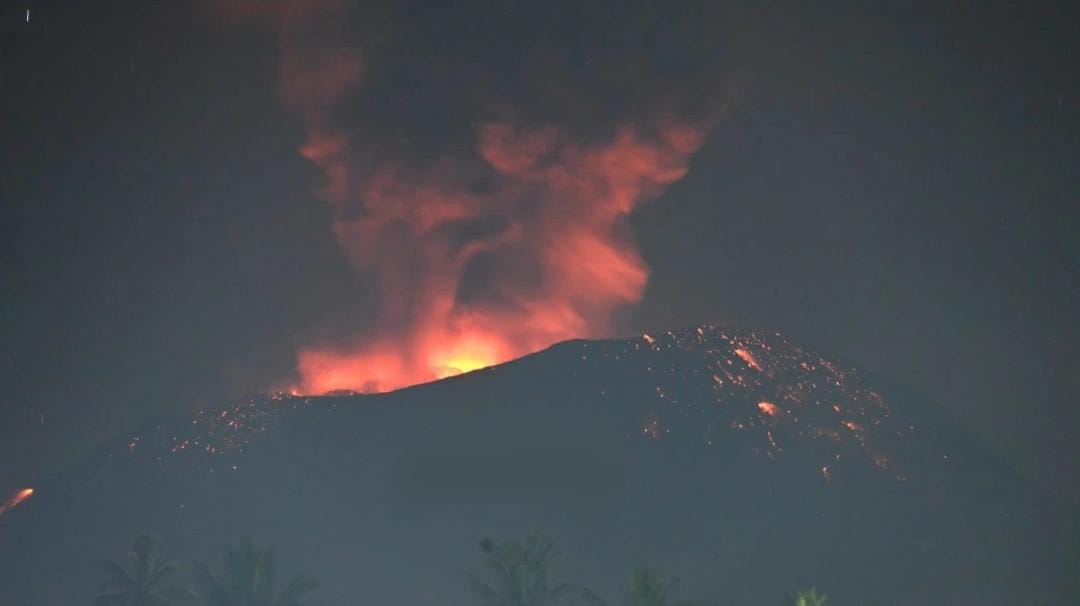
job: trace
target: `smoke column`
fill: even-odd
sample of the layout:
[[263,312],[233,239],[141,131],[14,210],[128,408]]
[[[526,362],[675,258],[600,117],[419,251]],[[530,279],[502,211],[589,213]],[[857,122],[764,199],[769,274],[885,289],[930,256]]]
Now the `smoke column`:
[[[460,21],[427,11],[353,6],[339,0],[236,3],[237,14],[270,20],[278,38],[280,95],[302,121],[308,137],[299,152],[323,174],[318,194],[333,209],[333,232],[353,266],[373,279],[381,307],[373,330],[338,343],[314,343],[299,349],[297,393],[322,393],[335,390],[384,391],[480,368],[526,354],[563,339],[604,335],[615,309],[641,301],[649,272],[626,221],[632,210],[683,177],[718,115],[712,91],[699,71],[679,66],[671,76],[618,41],[588,39],[589,19],[609,19],[611,14],[578,14],[552,7],[554,14],[493,15],[462,3]],[[485,48],[484,31],[505,31],[520,28],[516,49]],[[572,21],[576,26],[563,43],[549,44]],[[648,38],[642,47],[664,46]],[[650,34],[630,28],[626,36]]]

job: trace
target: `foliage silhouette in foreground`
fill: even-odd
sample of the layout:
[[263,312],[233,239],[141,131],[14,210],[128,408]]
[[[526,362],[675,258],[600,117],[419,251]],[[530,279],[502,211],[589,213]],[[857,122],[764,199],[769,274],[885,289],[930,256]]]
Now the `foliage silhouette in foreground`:
[[484,539],[480,544],[481,551],[486,555],[485,566],[489,572],[490,581],[485,581],[472,574],[466,575],[470,587],[482,606],[603,606],[604,601],[591,591],[581,586],[568,583],[553,584],[552,580],[557,564],[557,552],[553,543],[532,530],[523,541],[515,538],[499,540]]
[[670,592],[678,583],[678,579],[674,577],[666,577],[645,567],[632,572],[625,589],[625,596],[626,606],[703,606],[705,602],[687,599],[670,601]]
[[181,567],[178,561],[171,560],[159,550],[155,539],[148,535],[141,535],[134,540],[131,551],[127,555],[126,566],[111,560],[103,560],[100,564],[108,578],[102,585],[94,602],[95,606],[164,606],[192,596],[190,592],[175,585],[175,578]]
[[316,583],[307,577],[299,576],[294,578],[280,594],[275,594],[277,572],[276,555],[274,548],[256,550],[250,540],[245,540],[238,547],[227,549],[223,559],[222,574],[218,578],[201,565],[198,570],[195,594],[199,603],[205,606],[302,606],[301,600],[316,587]]
[[823,595],[819,596],[816,592],[816,588],[809,589],[800,591],[788,598],[788,602],[789,606],[826,606],[827,602],[827,597]]

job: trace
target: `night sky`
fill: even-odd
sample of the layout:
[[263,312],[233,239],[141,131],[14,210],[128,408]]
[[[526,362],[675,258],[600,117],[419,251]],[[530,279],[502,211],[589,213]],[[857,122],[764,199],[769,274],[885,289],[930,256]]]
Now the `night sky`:
[[[816,10],[793,4],[599,3],[586,10],[569,3],[429,3],[364,6],[319,43],[351,49],[363,58],[362,87],[334,102],[333,126],[353,133],[353,170],[390,162],[409,178],[436,174],[448,157],[454,186],[496,197],[525,192],[537,217],[556,198],[544,187],[485,173],[475,150],[477,126],[495,120],[554,125],[570,150],[611,141],[622,124],[638,125],[662,141],[659,117],[677,115],[708,136],[687,156],[690,171],[641,201],[618,232],[651,271],[639,304],[591,303],[588,336],[630,335],[708,322],[775,330],[915,388],[941,404],[1029,479],[1078,499],[1080,291],[1079,87],[1070,61],[1078,50],[1064,4],[949,3],[950,8],[838,3]],[[2,290],[3,402],[0,409],[0,492],[25,485],[156,413],[186,413],[233,397],[295,382],[298,349],[393,332],[402,323],[378,312],[386,287],[337,237],[330,226],[361,211],[326,203],[321,169],[297,150],[330,120],[281,90],[283,51],[271,15],[248,15],[251,3],[33,2],[0,11],[0,286]],[[467,271],[461,289],[482,300],[516,267],[534,268],[529,247],[509,256],[515,262]],[[454,236],[501,228],[483,215]]]

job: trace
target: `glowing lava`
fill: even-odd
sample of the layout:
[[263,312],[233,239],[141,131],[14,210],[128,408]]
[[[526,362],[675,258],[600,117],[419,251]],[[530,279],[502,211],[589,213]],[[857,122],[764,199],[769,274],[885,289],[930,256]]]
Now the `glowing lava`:
[[743,348],[737,348],[733,352],[747,364],[759,372],[763,372],[763,368],[753,354]]
[[453,357],[440,364],[434,365],[437,377],[442,378],[462,374],[488,367],[495,363],[495,359],[489,357],[485,358],[471,357],[466,355]]
[[[702,441],[710,448],[746,446],[771,460],[797,461],[829,483],[860,467],[891,475],[899,482],[918,481],[905,455],[915,440],[926,440],[907,417],[893,415],[892,407],[856,368],[843,367],[778,335],[705,326],[676,332],[656,333],[634,339],[563,343],[549,355],[575,364],[565,376],[593,377],[580,383],[601,401],[640,402],[630,413],[630,423],[620,427],[627,439],[637,436],[652,440],[665,439]],[[417,378],[400,362],[403,350],[375,343],[369,356],[330,360],[329,370],[343,371],[344,375],[324,374],[328,381],[317,386],[324,391],[345,391],[326,398],[277,393],[236,400],[222,407],[200,411],[189,427],[160,445],[176,456],[218,456],[241,451],[287,416],[315,405],[329,410],[356,405],[353,379],[375,369],[390,371],[379,380],[402,381]],[[428,380],[485,367],[511,350],[497,337],[482,332],[484,340],[453,334],[448,340],[417,344],[439,354],[422,359],[418,365],[429,369]],[[129,453],[154,452],[157,447],[134,435],[126,445]],[[948,461],[950,454],[939,446],[919,442],[935,450],[935,458]],[[499,370],[481,379],[499,383]],[[31,494],[24,490],[7,507]],[[761,370],[750,372],[749,357]],[[360,365],[353,377],[350,364]]]
[[518,351],[499,337],[478,332],[464,335],[449,335],[434,330],[430,333],[399,340],[388,338],[377,341],[361,351],[341,352],[313,349],[300,351],[298,369],[304,378],[303,383],[292,390],[307,393],[325,393],[337,390],[354,390],[362,392],[377,392],[435,380],[473,371],[493,365],[514,356]]
[[758,407],[761,412],[770,417],[775,417],[778,413],[778,408],[773,404],[769,402],[765,401],[758,402]]

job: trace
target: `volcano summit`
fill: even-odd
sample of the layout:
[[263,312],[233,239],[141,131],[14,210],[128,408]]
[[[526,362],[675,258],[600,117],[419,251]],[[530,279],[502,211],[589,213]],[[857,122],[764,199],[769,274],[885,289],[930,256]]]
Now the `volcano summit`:
[[817,585],[839,604],[969,604],[1060,603],[1077,588],[1060,562],[1069,562],[1067,542],[1044,500],[933,404],[870,373],[773,334],[704,326],[623,340],[568,341],[513,362],[428,384],[378,395],[258,396],[201,412],[193,419],[156,418],[104,448],[97,457],[37,484],[34,499],[0,518],[0,579],[20,604],[73,603],[96,586],[86,563],[117,551],[138,532],[154,531],[176,556],[210,560],[222,543],[249,535],[277,545],[292,565],[317,573],[323,588],[314,602],[470,603],[459,574],[480,536],[520,534],[533,526],[545,530],[563,546],[572,577],[608,594],[633,565],[659,565],[685,579],[697,594],[745,604],[773,603],[784,588]]

